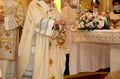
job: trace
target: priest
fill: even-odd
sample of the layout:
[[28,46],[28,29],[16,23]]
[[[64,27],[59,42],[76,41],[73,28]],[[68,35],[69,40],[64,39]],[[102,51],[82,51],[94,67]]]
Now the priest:
[[65,55],[63,47],[63,43],[65,42],[65,27],[64,27],[66,23],[64,19],[61,19],[60,15],[53,1],[54,0],[33,0],[29,5],[25,22],[21,40],[18,53],[19,53],[18,62],[18,78],[16,79],[63,79],[63,75],[65,67]]

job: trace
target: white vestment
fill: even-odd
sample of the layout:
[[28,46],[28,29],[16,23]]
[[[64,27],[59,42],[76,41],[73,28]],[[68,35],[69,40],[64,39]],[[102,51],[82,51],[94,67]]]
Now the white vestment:
[[2,73],[3,79],[15,79],[16,70],[16,66],[15,68],[16,65],[17,53],[17,51],[19,40],[19,30],[18,26],[19,27],[23,24],[24,16],[23,8],[21,4],[14,0],[0,0],[0,13],[5,16],[4,21],[5,22],[0,22],[0,69]]
[[64,46],[66,53],[70,53],[71,51],[71,37],[72,39],[71,34],[71,29],[73,28],[76,18],[78,17],[77,12],[77,8],[71,8],[70,5],[67,5],[62,8],[61,16],[65,19],[67,23],[66,28],[67,26],[66,30],[68,30],[66,32],[67,36],[66,41],[64,45]]
[[28,10],[26,20],[24,26],[23,32],[20,44],[18,54],[19,52],[18,63],[18,78],[16,79],[22,79],[23,76],[27,68],[30,64],[29,61],[30,63],[31,54],[34,54],[33,69],[32,79],[63,79],[63,75],[65,67],[65,54],[63,48],[59,48],[55,45],[57,44],[56,39],[51,39],[51,37],[55,35],[53,35],[54,31],[53,29],[54,19],[59,19],[60,17],[60,16],[55,6],[51,4],[52,5],[47,4],[43,1],[35,1],[33,0],[30,4],[28,8]]

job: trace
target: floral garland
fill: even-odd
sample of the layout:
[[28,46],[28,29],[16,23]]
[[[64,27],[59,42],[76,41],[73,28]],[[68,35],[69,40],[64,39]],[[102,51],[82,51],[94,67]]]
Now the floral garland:
[[100,12],[102,13],[100,14],[96,11],[97,12],[93,13],[88,12],[81,16],[81,18],[79,18],[79,22],[78,27],[79,30],[89,30],[87,31],[98,29],[110,29],[110,18],[108,14],[104,12]]

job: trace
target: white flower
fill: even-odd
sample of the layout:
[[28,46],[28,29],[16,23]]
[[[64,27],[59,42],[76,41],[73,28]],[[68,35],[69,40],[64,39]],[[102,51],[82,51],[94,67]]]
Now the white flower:
[[106,17],[101,16],[100,19],[104,21],[108,20],[107,19]]
[[80,28],[84,28],[85,26],[84,27],[84,22],[80,22],[80,26],[79,24]]
[[98,23],[97,27],[100,28],[104,27],[104,21],[98,20],[99,25]]
[[[107,16],[103,16],[98,14],[99,13],[87,13],[83,15],[79,20],[79,22],[80,22],[78,27],[82,30],[91,30],[98,29],[102,29],[103,26],[103,30],[104,29],[109,28],[109,26],[105,24],[108,23],[109,25],[108,21]],[[104,28],[104,27],[105,27],[106,28]]]

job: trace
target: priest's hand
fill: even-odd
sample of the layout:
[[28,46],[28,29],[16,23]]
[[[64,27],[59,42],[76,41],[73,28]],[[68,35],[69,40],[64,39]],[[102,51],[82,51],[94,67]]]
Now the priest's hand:
[[56,21],[55,19],[54,25],[60,25],[65,26],[66,25],[66,21],[63,19],[57,19]]
[[0,16],[0,22],[4,22],[4,17],[1,13]]

